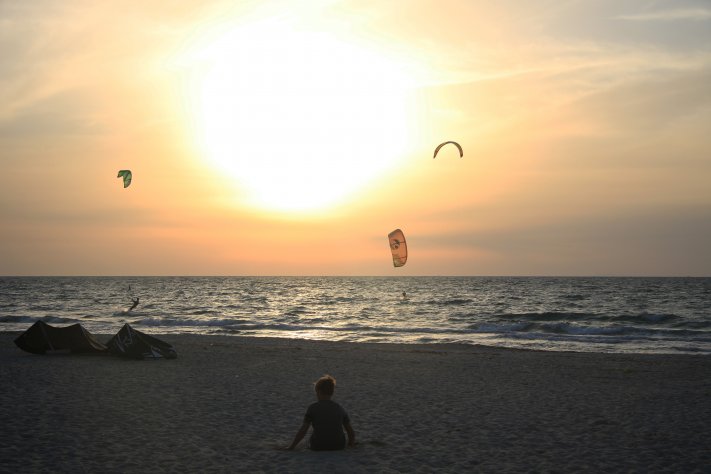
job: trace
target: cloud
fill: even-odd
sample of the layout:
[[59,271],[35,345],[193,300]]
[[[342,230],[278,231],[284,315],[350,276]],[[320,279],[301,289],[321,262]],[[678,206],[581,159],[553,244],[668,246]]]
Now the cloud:
[[711,10],[700,8],[691,8],[687,9],[680,9],[660,11],[635,14],[621,15],[614,18],[620,20],[645,22],[652,21],[676,21],[681,20],[700,21],[711,20]]
[[706,244],[711,236],[711,221],[708,207],[700,205],[618,213],[612,212],[594,217],[580,215],[534,225],[485,230],[460,229],[456,232],[439,231],[417,237],[417,244],[422,252],[449,249],[453,255],[465,255],[477,248],[477,254],[467,259],[474,272],[485,273],[504,268],[515,274],[579,274],[584,273],[602,275],[687,275],[706,276],[711,262]]
[[95,113],[92,109],[90,100],[83,91],[74,90],[61,92],[39,100],[17,110],[12,114],[4,119],[0,118],[0,138],[22,140],[32,137],[36,138],[49,136],[70,135],[82,135],[100,133],[106,130],[105,126],[99,123],[95,118]]

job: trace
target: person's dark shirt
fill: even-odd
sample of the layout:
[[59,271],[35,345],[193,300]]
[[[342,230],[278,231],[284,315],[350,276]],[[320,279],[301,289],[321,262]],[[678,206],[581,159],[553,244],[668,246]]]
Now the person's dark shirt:
[[308,422],[312,424],[313,428],[313,432],[310,438],[310,447],[314,450],[335,450],[344,449],[346,444],[346,439],[343,429],[343,425],[350,422],[347,412],[337,403],[331,400],[319,400],[308,407],[307,411],[304,418],[304,422]]

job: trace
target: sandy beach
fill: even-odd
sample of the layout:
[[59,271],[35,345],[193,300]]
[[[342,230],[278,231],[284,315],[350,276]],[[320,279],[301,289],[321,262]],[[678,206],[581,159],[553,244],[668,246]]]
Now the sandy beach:
[[[19,333],[0,333],[0,426],[0,472],[587,472],[703,472],[711,463],[711,358],[703,356],[635,355],[537,352],[456,345],[409,345],[338,343],[282,339],[177,335],[157,335],[177,348],[176,360],[136,361],[105,356],[67,355],[38,356],[21,351],[12,341]],[[336,400],[349,412],[359,444],[342,452],[311,452],[303,441],[296,451],[284,451],[298,429],[307,406],[315,399],[311,383],[327,372],[337,378]]]

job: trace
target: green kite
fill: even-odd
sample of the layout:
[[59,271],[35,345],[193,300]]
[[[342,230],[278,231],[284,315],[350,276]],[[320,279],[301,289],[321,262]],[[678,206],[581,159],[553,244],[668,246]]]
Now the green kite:
[[128,187],[131,183],[132,177],[132,172],[129,170],[120,170],[118,173],[117,177],[123,177],[123,182],[124,188]]

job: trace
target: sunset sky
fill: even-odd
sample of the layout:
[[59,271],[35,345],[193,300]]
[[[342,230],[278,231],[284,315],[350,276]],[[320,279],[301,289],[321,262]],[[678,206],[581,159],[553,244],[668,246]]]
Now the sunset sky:
[[[0,1],[0,275],[632,275],[711,276],[711,3],[707,1],[528,0],[480,1],[157,1]],[[400,227],[408,240],[409,258],[406,266],[394,269],[386,235]],[[462,144],[464,158],[449,144],[433,159],[434,147],[448,139]],[[131,169],[134,182],[125,190],[116,172]]]

